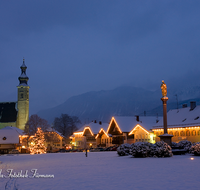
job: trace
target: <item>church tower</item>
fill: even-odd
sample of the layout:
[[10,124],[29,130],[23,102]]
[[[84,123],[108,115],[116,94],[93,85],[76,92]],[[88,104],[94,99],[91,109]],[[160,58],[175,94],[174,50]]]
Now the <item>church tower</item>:
[[19,85],[17,86],[18,90],[18,101],[17,106],[18,110],[17,123],[17,127],[22,130],[26,129],[25,128],[25,125],[29,118],[29,90],[28,81],[29,79],[26,74],[26,70],[27,68],[25,64],[25,60],[23,58],[23,63],[21,67],[21,74],[18,79],[19,81]]

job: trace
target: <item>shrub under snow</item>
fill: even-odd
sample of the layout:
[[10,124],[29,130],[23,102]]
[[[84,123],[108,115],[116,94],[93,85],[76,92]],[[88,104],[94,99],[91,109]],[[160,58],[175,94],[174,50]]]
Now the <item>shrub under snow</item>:
[[191,142],[187,140],[182,140],[184,141],[181,141],[178,143],[177,144],[178,147],[184,149],[185,149],[188,153],[190,149],[192,145],[192,143]]
[[190,149],[190,152],[195,155],[198,156],[200,156],[200,142],[193,144]]
[[172,152],[171,147],[166,143],[162,141],[153,144],[146,142],[137,142],[131,145],[130,150],[131,155],[135,157],[171,157],[173,155]]
[[130,146],[132,145],[129,144],[124,144],[120,145],[117,149],[117,152],[119,156],[122,156],[129,155]]
[[131,156],[138,157],[148,157],[150,154],[152,144],[147,142],[135,142],[137,143],[133,143],[130,148],[130,153],[133,155]]
[[156,142],[152,147],[150,155],[151,153],[151,156],[158,157],[171,157],[173,155],[172,152],[171,148],[168,144],[163,141],[158,141],[160,142]]

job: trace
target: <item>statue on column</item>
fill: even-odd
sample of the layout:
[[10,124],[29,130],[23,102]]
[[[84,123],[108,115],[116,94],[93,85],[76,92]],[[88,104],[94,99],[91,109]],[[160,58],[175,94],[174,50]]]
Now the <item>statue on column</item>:
[[164,81],[163,79],[162,81],[161,88],[162,92],[162,96],[165,97],[167,96],[167,86]]

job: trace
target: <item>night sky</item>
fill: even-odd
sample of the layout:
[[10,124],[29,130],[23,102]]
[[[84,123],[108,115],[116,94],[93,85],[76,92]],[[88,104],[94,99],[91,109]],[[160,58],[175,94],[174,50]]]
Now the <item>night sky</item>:
[[126,84],[144,88],[152,88],[157,85],[159,89],[162,80],[164,79],[166,83],[174,78],[181,78],[187,77],[192,84],[199,81],[192,81],[190,76],[199,75],[200,67],[200,0],[176,0],[160,1],[162,0],[141,1],[125,0],[121,1],[115,0],[58,0],[36,0],[32,1],[22,0],[0,0],[0,61],[1,65],[0,74],[0,101],[17,101],[17,88],[23,57],[27,66],[27,75],[30,79],[28,83],[30,86],[30,114],[35,113],[41,109],[47,108],[58,105],[71,96],[94,90],[108,90]]

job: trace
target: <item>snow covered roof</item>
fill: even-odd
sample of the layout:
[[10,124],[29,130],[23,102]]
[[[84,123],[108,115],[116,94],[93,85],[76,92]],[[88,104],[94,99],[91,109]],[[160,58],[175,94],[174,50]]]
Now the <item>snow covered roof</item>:
[[19,135],[23,135],[23,130],[19,129],[15,127],[12,127],[8,126],[2,129],[0,129],[0,144],[18,144],[19,142]]
[[109,124],[107,123],[103,123],[99,124],[98,122],[96,123],[92,122],[88,124],[86,124],[83,126],[78,130],[75,132],[83,132],[86,127],[90,127],[90,128],[93,133],[94,134],[98,134],[99,131],[102,127],[106,132],[107,129]]
[[54,132],[58,134],[59,135],[64,138],[64,136],[59,132],[53,128],[51,127],[50,127],[45,131],[50,132]]
[[[188,107],[177,109],[170,110],[167,114],[167,124],[169,128],[178,127],[200,126],[200,106],[196,106],[192,111],[190,107]],[[163,128],[163,119],[159,119],[161,120],[152,128]]]
[[112,117],[114,118],[120,128],[122,132],[130,132],[135,126],[139,124],[141,126],[147,130],[153,129],[152,128],[156,123],[157,118],[154,116],[141,116],[139,117],[139,121],[137,121],[135,116],[116,116]]

